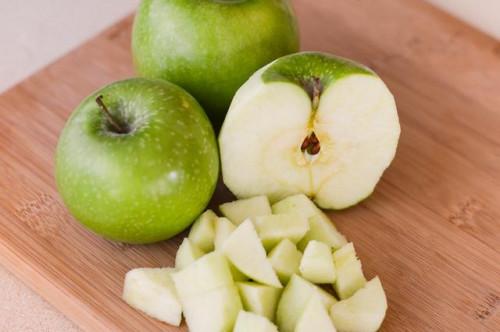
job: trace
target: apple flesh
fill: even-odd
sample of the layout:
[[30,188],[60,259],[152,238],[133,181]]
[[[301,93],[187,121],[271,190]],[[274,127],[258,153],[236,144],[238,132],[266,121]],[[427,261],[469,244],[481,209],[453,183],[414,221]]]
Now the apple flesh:
[[234,224],[238,225],[242,223],[246,219],[260,216],[271,215],[272,213],[271,207],[269,201],[266,196],[258,196],[250,198],[226,203],[220,205],[219,208],[222,214],[233,222]]
[[122,297],[129,305],[145,313],[150,316],[159,320],[175,326],[179,326],[182,318],[182,308],[173,283],[171,279],[172,268],[140,268],[129,271],[125,277],[123,293]]
[[205,254],[204,252],[191,242],[189,238],[185,238],[179,247],[176,253],[175,262],[175,268],[180,270],[189,265]]
[[277,288],[252,282],[238,282],[237,286],[239,290],[244,309],[248,311],[267,318],[272,321],[274,320],[277,306],[282,290],[282,289]]
[[167,80],[177,84],[189,91],[203,106],[216,126],[220,126],[235,92],[258,68],[281,56],[298,51],[299,47],[298,32],[292,8],[287,0],[209,0],[205,1],[179,0],[143,0],[135,18],[132,37],[132,50],[136,71],[142,76]]
[[335,327],[329,315],[327,310],[321,300],[318,296],[314,295],[309,301],[304,311],[301,315],[297,322],[294,332],[309,332],[313,331],[322,332],[336,332]]
[[304,252],[299,268],[301,276],[310,281],[317,284],[333,283],[336,277],[334,261],[330,247],[326,244],[314,240],[309,242]]
[[298,321],[305,309],[310,299],[316,295],[320,297],[322,303],[327,310],[338,301],[331,295],[320,288],[297,275],[293,275],[289,282],[283,291],[277,310],[276,317],[276,321],[280,331],[283,332],[294,332]]
[[215,222],[218,217],[212,210],[208,210],[201,214],[192,226],[188,236],[192,243],[202,250],[202,251],[209,252],[214,249],[215,229]]
[[330,310],[330,314],[335,326],[340,332],[345,331],[351,331],[374,332],[378,330],[384,319],[387,308],[387,299],[379,278],[375,278],[367,282],[365,286],[357,291],[352,297],[338,302],[333,305]]
[[223,217],[219,217],[215,222],[215,229],[214,246],[216,250],[221,250],[224,242],[236,228],[236,226],[228,219]]
[[97,91],[84,100],[73,113],[63,129],[57,146],[55,171],[57,186],[65,204],[76,219],[94,232],[112,240],[130,243],[150,243],[167,239],[187,228],[203,210],[213,194],[218,177],[219,169],[218,152],[214,132],[204,112],[195,99],[182,89],[165,81],[142,79],[130,79],[111,84]]
[[240,271],[252,279],[261,283],[274,287],[281,288],[282,286],[276,274],[266,256],[266,252],[251,221],[247,220],[238,226],[238,228],[232,232],[228,239],[224,243],[222,250],[230,262]]
[[264,317],[254,313],[242,311],[241,310],[238,316],[233,332],[278,332],[277,327],[270,321]]
[[268,258],[277,274],[281,282],[286,285],[291,277],[293,275],[299,272],[300,262],[302,258],[302,254],[296,247],[289,239],[284,239],[270,252]]
[[305,235],[309,229],[309,223],[307,219],[303,217],[290,214],[278,214],[266,216],[256,217],[252,219],[264,247],[268,251],[271,249],[283,239],[288,239],[293,243],[298,243]]
[[338,296],[342,299],[348,298],[358,290],[364,286],[366,282],[362,269],[361,263],[356,254],[354,247],[352,243],[348,243],[343,247],[333,253],[333,255],[337,276],[337,277],[333,286]]
[[384,83],[375,73],[363,66],[345,59],[322,53],[305,52],[282,57],[256,72],[236,93],[219,135],[219,142],[224,183],[237,197],[242,198],[265,194],[273,202],[297,193],[303,193],[312,198],[322,208],[341,209],[354,205],[371,194],[383,173],[394,157],[400,133],[400,128],[394,98]]

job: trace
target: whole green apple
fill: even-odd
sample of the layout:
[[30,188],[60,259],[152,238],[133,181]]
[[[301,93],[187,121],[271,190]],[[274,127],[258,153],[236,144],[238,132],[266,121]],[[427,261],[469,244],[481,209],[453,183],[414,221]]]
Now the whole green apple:
[[162,78],[179,85],[192,94],[204,107],[215,126],[219,127],[223,120],[236,90],[260,67],[281,56],[298,51],[299,41],[296,23],[293,12],[288,0],[143,0],[135,18],[132,40],[132,48],[136,70],[140,75],[151,78]]
[[59,191],[65,203],[76,219],[93,231],[109,239],[129,243],[151,243],[169,238],[186,228],[205,208],[215,188],[219,170],[218,150],[214,133],[210,123],[203,110],[193,97],[179,87],[166,81],[145,79],[130,79],[108,85],[85,99],[70,117],[59,139],[56,156],[56,178]]

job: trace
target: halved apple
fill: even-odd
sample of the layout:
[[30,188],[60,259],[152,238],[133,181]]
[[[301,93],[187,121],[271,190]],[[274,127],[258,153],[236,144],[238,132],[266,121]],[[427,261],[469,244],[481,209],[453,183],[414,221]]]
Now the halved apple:
[[337,300],[331,295],[317,286],[302,278],[297,275],[293,275],[283,292],[277,308],[276,319],[277,324],[281,332],[294,332],[297,324],[298,320],[304,311],[308,303],[312,296],[318,295],[326,309],[329,309]]
[[394,98],[385,84],[375,73],[363,66],[345,59],[326,54],[306,52],[282,57],[256,72],[236,93],[226,117],[219,138],[223,179],[228,188],[240,199],[265,194],[272,202],[297,193],[303,193],[312,198],[322,208],[340,209],[353,205],[370,195],[383,173],[394,157],[400,133],[400,128]]
[[126,274],[125,279],[123,293],[123,299],[131,306],[146,313],[147,315],[175,326],[179,326],[182,318],[182,307],[177,295],[175,287],[171,279],[172,268],[139,268],[130,271]]
[[361,263],[356,254],[354,247],[352,243],[349,243],[333,253],[333,256],[336,269],[337,277],[333,286],[340,299],[345,299],[349,297],[365,285],[366,281],[362,269]]
[[376,277],[367,282],[365,286],[357,291],[353,296],[345,300],[340,301],[336,303],[331,307],[330,314],[335,326],[340,332],[344,331],[365,332],[374,332],[378,330],[384,319],[387,307],[387,300],[381,283],[378,277]]
[[183,242],[182,242],[177,251],[175,261],[175,265],[176,269],[182,269],[198,259],[204,255],[204,252],[195,245],[192,242],[189,238],[184,238]]
[[215,222],[218,217],[212,210],[208,210],[201,214],[198,218],[193,224],[190,231],[188,236],[192,243],[205,252],[209,252],[214,249],[215,227]]
[[237,286],[239,290],[244,309],[248,311],[265,317],[272,321],[274,320],[276,309],[282,290],[274,287],[260,284],[253,282],[238,282]]
[[266,252],[258,236],[254,226],[250,218],[239,225],[224,242],[222,250],[231,263],[240,271],[252,279],[267,285],[281,288],[282,286],[276,274],[266,256]]
[[302,254],[296,247],[289,239],[284,239],[270,252],[268,258],[277,274],[280,280],[283,284],[287,284],[292,275],[299,272],[299,267],[302,256]]
[[266,318],[262,316],[250,312],[240,311],[238,316],[234,327],[233,332],[278,332],[277,327],[270,321]]
[[309,242],[304,252],[299,268],[301,276],[310,281],[317,284],[332,283],[335,281],[336,275],[334,262],[331,249],[328,245],[314,240]]
[[248,198],[222,204],[219,207],[219,209],[224,216],[231,220],[234,224],[238,225],[248,218],[266,215],[271,215],[272,213],[269,201],[266,196],[256,196],[254,197]]
[[282,240],[286,238],[294,243],[298,243],[305,235],[309,230],[309,223],[307,218],[291,214],[274,214],[276,215],[263,216],[252,218],[253,221],[259,236],[267,252]]
[[301,315],[297,322],[294,332],[337,332],[327,310],[318,295],[313,295],[309,301],[304,311]]

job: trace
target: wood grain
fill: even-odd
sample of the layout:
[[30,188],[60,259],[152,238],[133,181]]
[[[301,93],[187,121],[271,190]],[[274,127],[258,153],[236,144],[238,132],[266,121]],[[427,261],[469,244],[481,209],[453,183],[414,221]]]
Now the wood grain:
[[[340,0],[296,0],[295,4],[300,23],[303,49],[330,52],[356,59],[374,68],[387,83],[395,95],[402,125],[402,135],[397,157],[372,196],[360,205],[346,211],[330,213],[337,225],[356,245],[368,276],[380,275],[388,295],[389,309],[382,331],[500,331],[500,133],[500,43],[478,32],[421,1],[413,0],[344,1]],[[178,331],[128,308],[120,299],[123,276],[128,269],[143,266],[164,266],[172,264],[179,238],[151,246],[129,246],[108,242],[83,229],[67,212],[56,191],[53,176],[53,160],[56,141],[66,119],[83,97],[104,84],[133,75],[129,46],[131,19],[128,18],[25,81],[0,97],[0,262],[87,331]],[[228,192],[220,185],[212,204],[228,199]]]

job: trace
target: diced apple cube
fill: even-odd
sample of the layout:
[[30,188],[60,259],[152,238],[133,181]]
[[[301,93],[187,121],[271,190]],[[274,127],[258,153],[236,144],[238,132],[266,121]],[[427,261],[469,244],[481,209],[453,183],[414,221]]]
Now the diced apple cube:
[[336,292],[340,299],[344,299],[348,298],[358,290],[364,286],[366,282],[362,269],[361,263],[357,257],[354,247],[352,243],[348,243],[340,249],[334,252],[333,256],[336,269],[337,278],[333,285]]
[[298,243],[305,235],[309,229],[309,223],[307,218],[301,216],[289,214],[277,214],[273,215],[256,217],[252,219],[261,240],[266,250],[270,250],[271,249],[282,240],[286,238],[294,243]]
[[330,314],[336,328],[340,331],[351,331],[374,332],[378,330],[384,319],[387,307],[387,300],[381,283],[378,277],[367,282],[364,287],[358,290],[354,295],[347,299],[338,302],[331,307]]
[[272,205],[272,212],[275,214],[279,214],[284,213],[298,215],[307,218],[323,213],[306,195],[302,194],[296,194],[283,199],[284,200],[279,201]]
[[271,215],[272,213],[271,207],[268,198],[265,196],[257,196],[251,198],[238,200],[236,201],[225,203],[219,206],[221,213],[230,220],[237,225],[241,224],[245,220],[249,218],[266,215]]
[[236,228],[236,226],[228,219],[224,217],[221,217],[216,219],[215,224],[215,234],[214,245],[216,250],[220,250],[221,249],[224,242],[229,236]]
[[124,283],[123,296],[124,301],[134,308],[142,311],[148,315],[159,320],[175,326],[179,326],[182,318],[182,307],[177,295],[171,276],[173,269],[169,268],[140,268],[129,271],[126,275]]
[[266,252],[259,238],[252,222],[249,219],[238,226],[225,241],[222,250],[231,263],[240,271],[252,279],[267,285],[281,288],[282,286],[276,274],[266,256]]
[[337,332],[327,310],[318,295],[313,295],[309,301],[304,311],[298,320],[296,327],[294,332]]
[[313,295],[318,295],[326,309],[329,309],[337,300],[331,295],[325,291],[313,284],[297,275],[293,275],[289,282],[283,291],[281,298],[278,305],[276,316],[277,320],[276,321],[280,331],[283,332],[294,332],[297,324],[298,320],[304,311],[309,301]]
[[262,316],[253,313],[242,311],[241,310],[238,316],[233,332],[278,332],[277,327],[270,321],[266,318]]
[[339,232],[338,232],[333,223],[324,213],[312,216],[309,219],[309,223],[310,229],[304,237],[298,244],[299,249],[303,250],[307,245],[308,242],[315,240],[322,242],[330,246],[335,249],[339,248],[346,244],[347,242],[344,236]]
[[299,267],[302,256],[302,254],[296,247],[289,239],[284,239],[271,251],[268,257],[270,261],[280,280],[283,284],[287,284],[291,276],[299,272]]
[[248,311],[265,317],[272,321],[274,320],[276,310],[282,289],[276,288],[271,286],[263,285],[253,282],[238,282],[237,284],[244,309]]
[[182,269],[198,259],[199,258],[204,255],[204,252],[191,242],[188,238],[184,238],[183,242],[182,242],[177,251],[175,261],[175,265],[176,269]]
[[218,217],[212,210],[208,210],[201,214],[192,226],[188,236],[192,243],[205,252],[209,252],[214,249],[215,227],[215,222]]
[[299,269],[302,277],[314,283],[320,284],[325,283],[334,283],[336,275],[335,272],[335,267],[331,249],[329,245],[314,240],[309,242],[304,252]]

